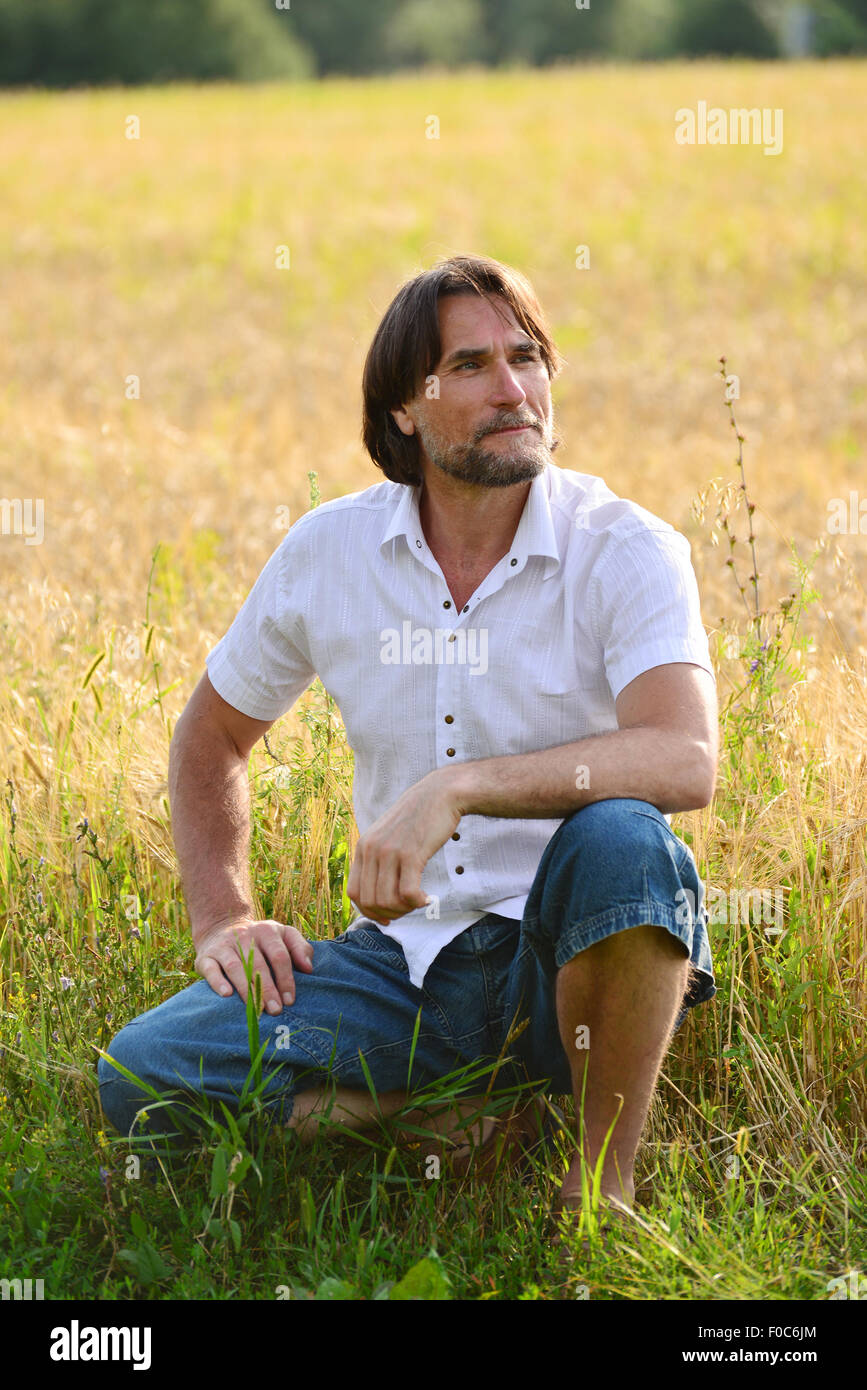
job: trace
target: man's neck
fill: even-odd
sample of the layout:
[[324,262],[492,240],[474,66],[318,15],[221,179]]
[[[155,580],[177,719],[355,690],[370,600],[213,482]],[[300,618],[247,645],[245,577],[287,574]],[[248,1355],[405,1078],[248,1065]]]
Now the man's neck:
[[509,550],[530,492],[531,482],[526,482],[502,488],[471,485],[438,472],[432,475],[426,471],[419,500],[419,511],[422,527],[430,549],[441,564],[445,561],[455,567],[470,568],[495,563]]

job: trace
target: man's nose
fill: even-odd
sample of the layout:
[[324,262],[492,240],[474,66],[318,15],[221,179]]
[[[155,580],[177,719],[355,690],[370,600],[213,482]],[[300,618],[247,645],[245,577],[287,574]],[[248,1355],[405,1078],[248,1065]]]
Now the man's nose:
[[503,361],[496,366],[492,383],[490,401],[495,404],[516,406],[526,400],[526,394],[521,384],[518,376],[512,369],[507,362]]

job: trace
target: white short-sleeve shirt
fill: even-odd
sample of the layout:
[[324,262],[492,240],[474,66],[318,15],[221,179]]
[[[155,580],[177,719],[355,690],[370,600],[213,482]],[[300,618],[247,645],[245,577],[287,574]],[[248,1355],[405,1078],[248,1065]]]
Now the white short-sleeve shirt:
[[[490,572],[459,613],[420,524],[417,488],[386,481],[319,506],[300,518],[273,552],[228,631],[205,658],[210,681],[225,701],[252,718],[272,721],[287,711],[317,675],[339,706],[354,759],[353,811],[362,834],[410,787],[432,770],[462,761],[529,753],[618,728],[614,699],[637,675],[660,664],[686,662],[713,673],[688,539],[636,503],[616,496],[600,478],[549,465],[533,480],[510,550]],[[401,944],[416,987],[441,948],[489,910],[519,920],[543,850],[562,820],[469,816],[424,868],[421,885],[432,901],[381,929]]]

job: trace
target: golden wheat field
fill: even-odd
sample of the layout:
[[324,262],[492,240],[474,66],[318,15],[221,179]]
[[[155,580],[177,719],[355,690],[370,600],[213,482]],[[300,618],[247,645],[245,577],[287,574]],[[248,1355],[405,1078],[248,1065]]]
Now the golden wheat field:
[[[380,481],[360,442],[361,370],[373,330],[401,282],[446,254],[481,253],[512,264],[531,278],[567,363],[553,389],[562,467],[597,475],[689,536],[727,729],[714,803],[675,820],[709,882],[722,888],[785,889],[787,934],[781,941],[746,923],[711,928],[719,993],[679,1033],[651,1112],[646,1150],[653,1160],[704,1143],[709,1193],[714,1156],[761,1160],[772,1177],[788,1158],[808,1192],[823,1191],[836,1241],[813,1261],[823,1281],[857,1259],[852,1225],[867,1118],[864,1025],[867,996],[867,475],[867,184],[859,151],[867,121],[866,65],[845,61],[770,65],[712,63],[400,76],[379,80],[0,95],[0,494],[44,501],[44,533],[37,545],[4,521],[1,710],[6,788],[2,967],[7,1106],[15,1104],[23,1025],[46,1039],[59,1003],[28,952],[27,865],[49,868],[56,970],[75,978],[83,948],[103,925],[104,871],[75,829],[83,818],[123,864],[136,847],[135,893],[152,902],[151,971],[128,995],[89,961],[96,1014],[65,990],[65,1096],[98,1151],[94,1053],[126,1019],[178,988],[192,966],[172,849],[166,778],[169,736],[205,662],[285,529],[310,506],[310,470],[325,500]],[[313,930],[325,931],[333,803],[346,804],[346,770],[340,759],[312,802],[305,841],[286,846],[278,801],[261,803],[261,844],[283,849],[273,902],[287,912],[303,903]],[[783,110],[784,149],[677,144],[674,112],[698,103]],[[720,358],[738,381],[734,409],[754,527],[761,637],[781,656],[772,691],[750,686],[753,554]],[[294,710],[274,732],[273,749],[302,729]],[[828,530],[834,499],[845,499],[847,528]],[[250,773],[261,778],[271,759],[260,743]],[[746,1276],[732,1264],[725,1287]]]

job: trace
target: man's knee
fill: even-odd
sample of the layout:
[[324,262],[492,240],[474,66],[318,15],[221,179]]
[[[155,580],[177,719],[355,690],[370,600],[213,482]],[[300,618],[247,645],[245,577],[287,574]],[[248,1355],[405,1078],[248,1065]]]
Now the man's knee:
[[[118,1132],[127,1133],[138,1109],[147,1105],[148,1094],[143,1087],[139,1087],[102,1055],[98,1061],[97,1069],[100,1102],[107,1119]],[[119,1032],[106,1050],[107,1055],[140,1080],[149,1084],[146,1049],[143,1045],[145,1032],[135,1019]]]
[[633,798],[606,798],[586,805],[571,813],[564,821],[558,832],[558,853],[565,855],[579,851],[585,859],[598,856],[603,860],[613,853],[619,857],[631,849],[645,849],[657,843],[668,827],[657,808],[645,801]]
[[[99,1059],[97,1068],[100,1102],[106,1117],[118,1132],[128,1134],[133,1125],[135,1134],[163,1134],[177,1132],[180,1111],[175,1107],[158,1104],[154,1092],[162,1099],[174,1098],[189,1103],[191,1092],[186,1088],[195,1081],[190,1061],[199,1029],[189,1007],[191,990],[187,989],[129,1022],[114,1038]],[[206,1055],[203,1041],[199,1048]]]
[[695,876],[686,861],[689,849],[676,837],[658,811],[648,802],[630,798],[614,798],[588,804],[570,815],[556,831],[543,856],[527,904],[525,918],[533,929],[538,921],[549,931],[556,924],[595,920],[603,927],[607,918],[627,907],[624,927],[661,919],[651,916],[641,917],[641,905],[651,909],[662,906],[667,914],[677,910],[683,871],[691,883]]

